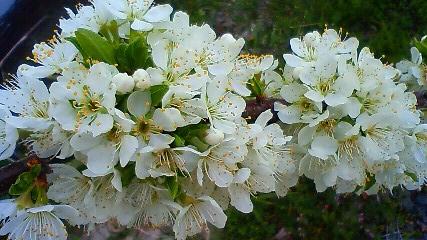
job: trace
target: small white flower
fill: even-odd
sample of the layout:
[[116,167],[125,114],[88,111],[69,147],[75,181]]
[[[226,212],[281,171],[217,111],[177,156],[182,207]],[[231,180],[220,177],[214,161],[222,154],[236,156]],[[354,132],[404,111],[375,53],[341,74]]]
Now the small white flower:
[[208,222],[219,228],[224,228],[227,218],[223,211],[216,201],[210,197],[207,196],[203,196],[196,199],[187,196],[187,201],[189,204],[182,209],[177,216],[173,229],[175,233],[175,237],[179,240],[184,240],[188,237],[192,236],[198,233],[207,228],[207,222]]
[[94,137],[90,134],[85,133],[81,134],[77,134],[70,139],[71,144],[76,151],[84,152],[87,156],[87,165],[88,169],[97,174],[104,174],[112,170],[113,167],[119,162],[122,167],[126,166],[139,146],[138,139],[130,134],[133,128],[135,123],[129,119],[120,111],[116,109],[116,113],[113,117],[115,122],[112,128],[107,133]]
[[12,114],[7,110],[3,109],[0,108],[0,160],[4,160],[12,156],[14,153],[16,146],[16,142],[18,141],[19,137],[17,129],[6,122],[5,119],[6,118]]
[[203,93],[202,98],[205,102],[208,117],[211,124],[213,128],[217,129],[227,134],[233,134],[236,130],[236,122],[241,119],[241,116],[245,109],[246,103],[243,98],[232,93],[228,92],[223,95],[217,95],[214,89],[208,89],[207,93]]
[[[118,209],[117,217],[120,223],[135,228],[139,228],[148,226],[157,228],[168,225],[174,222],[178,211],[182,209],[180,205],[172,201],[167,190],[158,188],[147,183],[145,183],[139,180],[135,180],[128,186],[123,200],[122,207]],[[123,210],[123,207],[130,209],[130,211]]]
[[417,48],[416,47],[412,47],[410,51],[411,51],[411,61],[407,60],[400,61],[400,62],[396,64],[396,68],[402,73],[400,80],[401,81],[409,85],[412,84],[416,83],[418,85],[422,86],[426,85],[427,80],[426,71],[425,65],[423,63],[423,59],[421,54]]
[[17,128],[33,131],[39,131],[47,129],[51,126],[52,122],[48,112],[49,102],[49,92],[45,84],[41,81],[37,79],[23,76],[19,76],[14,80],[4,85],[4,90],[0,90],[0,104],[4,108],[16,114],[7,116],[4,120]]
[[378,161],[386,161],[390,159],[395,157],[396,153],[404,149],[404,134],[400,130],[395,127],[395,118],[392,114],[381,113],[370,116],[366,115],[368,114],[363,114],[357,118],[357,124],[360,124],[361,130],[364,132],[365,136],[361,137],[359,141],[362,147],[362,151],[366,154],[367,160],[371,162]]
[[59,20],[59,26],[61,30],[61,37],[67,37],[74,36],[76,30],[81,28],[93,31],[94,32],[98,32],[103,24],[106,24],[109,20],[113,20],[113,17],[106,7],[103,0],[91,0],[92,6],[84,6],[78,7],[77,13],[74,13],[71,9],[67,8],[66,9],[69,18],[63,18]]
[[228,187],[232,183],[233,179],[233,173],[237,168],[237,164],[243,161],[248,151],[245,143],[232,139],[226,139],[221,143],[217,145],[211,147],[203,153],[199,153],[200,157],[197,166],[197,179],[199,184],[203,186],[203,178],[205,174],[212,181],[219,187]]
[[291,54],[284,54],[284,58],[287,64],[293,67],[299,67],[310,66],[314,62],[321,56],[325,54],[337,56],[348,56],[353,57],[356,53],[358,47],[359,41],[355,38],[350,38],[343,41],[341,39],[341,35],[332,29],[328,29],[321,35],[316,31],[306,34],[302,39],[294,38],[290,40],[290,44],[293,51],[295,55]]
[[150,75],[152,85],[159,85],[161,84],[169,86],[169,91],[186,92],[184,93],[196,95],[201,93],[200,89],[205,86],[205,84],[208,79],[206,73],[202,72],[193,72],[196,62],[194,52],[192,49],[182,45],[174,43],[168,40],[164,39],[157,42],[152,45],[153,61],[157,68],[148,68],[147,71]]
[[354,78],[350,74],[350,76],[345,73],[342,75],[338,75],[337,70],[338,64],[337,60],[332,57],[327,56],[323,56],[314,63],[314,68],[306,68],[301,72],[300,77],[301,80],[310,90],[303,95],[316,102],[324,102],[330,106],[337,106],[346,103],[356,87],[357,88],[358,84]]
[[142,31],[149,31],[153,29],[153,25],[157,23],[165,22],[170,20],[170,15],[174,9],[169,5],[160,5],[152,7],[153,0],[108,0],[104,2],[108,9],[117,19],[124,20],[129,20],[131,23],[131,28],[135,30]]
[[26,64],[19,66],[18,71],[18,75],[22,75],[35,78],[43,78],[51,76],[51,75],[60,73],[70,65],[72,61],[77,57],[78,51],[74,45],[70,42],[66,41],[60,42],[59,43],[55,36],[53,41],[52,39],[49,44],[43,42],[34,46],[33,53],[33,61],[42,66],[31,66]]
[[137,178],[144,179],[151,176],[155,178],[161,176],[174,176],[179,173],[188,176],[196,164],[198,159],[196,153],[196,151],[188,147],[171,148],[170,145],[174,140],[174,138],[165,134],[158,134],[151,137],[148,145],[141,148],[136,156],[136,168],[135,170]]
[[116,100],[115,96],[116,90],[112,80],[113,76],[117,74],[117,69],[110,65],[103,63],[99,63],[92,66],[89,70],[75,69],[71,69],[62,76],[58,78],[58,82],[54,82],[50,88],[50,114],[61,126],[65,130],[76,130],[80,132],[88,132],[92,133],[94,137],[107,132],[113,128],[113,117]]
[[0,230],[0,236],[8,235],[8,238],[16,240],[20,239],[39,240],[48,240],[52,239],[67,240],[67,233],[64,225],[60,219],[64,219],[73,224],[79,224],[79,212],[70,206],[64,205],[47,205],[45,206],[37,207],[19,211],[16,216],[11,217],[3,226]]

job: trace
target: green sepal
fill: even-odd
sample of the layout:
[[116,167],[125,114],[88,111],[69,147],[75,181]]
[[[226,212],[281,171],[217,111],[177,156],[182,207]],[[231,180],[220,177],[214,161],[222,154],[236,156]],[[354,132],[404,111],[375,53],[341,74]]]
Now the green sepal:
[[135,177],[135,163],[130,163],[125,167],[124,168],[120,166],[116,167],[116,169],[120,172],[121,176],[122,186],[125,187],[129,186],[132,181]]
[[178,182],[176,177],[166,177],[165,184],[173,200],[176,200],[179,196],[181,192],[181,187]]
[[31,197],[32,201],[38,205],[46,205],[48,202],[49,201],[47,196],[46,189],[47,188],[41,187],[34,187],[31,192]]
[[15,182],[9,189],[9,194],[13,196],[18,196],[26,192],[32,188],[35,180],[40,173],[41,171],[41,166],[42,165],[38,164],[34,166],[33,166],[30,171],[20,174],[16,181]]
[[175,138],[173,144],[176,147],[182,147],[186,146],[185,141],[185,139],[184,139],[180,136],[179,135],[174,133],[174,134],[171,135]]

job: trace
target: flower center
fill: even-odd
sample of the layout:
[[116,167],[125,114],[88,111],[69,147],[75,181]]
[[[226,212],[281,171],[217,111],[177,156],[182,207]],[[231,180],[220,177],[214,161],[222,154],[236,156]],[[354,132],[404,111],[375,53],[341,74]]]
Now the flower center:
[[120,125],[116,123],[117,124],[114,124],[112,129],[108,132],[106,136],[109,141],[116,143],[120,142],[120,139],[122,135],[122,130]]
[[154,124],[153,120],[149,119],[146,119],[142,117],[138,119],[134,128],[132,131],[135,135],[140,136],[145,140],[149,140],[151,134],[160,134],[162,131],[162,129],[158,126]]

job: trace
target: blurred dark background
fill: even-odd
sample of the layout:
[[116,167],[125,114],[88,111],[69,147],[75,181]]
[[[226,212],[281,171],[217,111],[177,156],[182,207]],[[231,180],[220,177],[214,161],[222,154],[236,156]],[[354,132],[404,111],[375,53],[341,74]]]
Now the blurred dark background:
[[[170,3],[175,9],[188,12],[193,23],[209,23],[219,34],[229,32],[238,37],[244,37],[247,43],[245,51],[258,54],[272,53],[280,59],[283,53],[289,51],[289,38],[300,36],[311,30],[323,30],[326,24],[330,28],[343,29],[343,33],[358,37],[362,46],[368,46],[386,62],[393,63],[408,56],[412,40],[427,34],[427,0],[158,0],[157,3]],[[233,210],[228,210],[229,219],[226,228],[212,233],[212,239],[369,239],[427,239],[427,195],[423,192],[409,192],[398,189],[391,194],[387,193],[374,196],[336,195],[332,189],[322,194],[317,194],[311,182],[303,179],[299,185],[290,192],[286,198],[277,200],[274,195],[263,195],[254,199],[256,207],[254,212],[246,215]],[[0,71],[3,78],[15,73],[18,65],[25,62],[25,57],[30,55],[33,45],[51,37],[60,17],[65,15],[64,6],[74,9],[77,3],[87,4],[89,1],[67,0],[0,0]],[[122,231],[101,239],[123,239],[132,234],[128,231]],[[71,235],[70,239],[81,239],[80,235]]]

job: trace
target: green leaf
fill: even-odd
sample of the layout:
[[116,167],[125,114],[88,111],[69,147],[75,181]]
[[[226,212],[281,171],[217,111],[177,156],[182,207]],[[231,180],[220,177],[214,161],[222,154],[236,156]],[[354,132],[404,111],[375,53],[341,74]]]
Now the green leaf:
[[126,54],[127,60],[129,64],[129,68],[133,71],[135,71],[142,68],[145,69],[151,66],[153,66],[152,65],[149,60],[150,56],[148,45],[147,45],[145,37],[140,37],[130,43],[126,50]]
[[169,88],[167,85],[156,85],[149,88],[151,95],[152,106],[158,106],[161,102],[163,98],[164,95],[168,92]]
[[416,174],[411,172],[405,171],[405,173],[404,171],[405,175],[409,176],[414,182],[417,182],[418,180],[418,178]]
[[26,192],[32,188],[33,186],[34,181],[40,173],[41,171],[41,166],[40,164],[33,166],[30,171],[20,174],[15,183],[11,186],[9,190],[9,194],[14,196],[18,196]]
[[116,64],[115,53],[114,46],[107,40],[96,33],[86,29],[79,28],[75,33],[77,41],[82,50],[82,54],[85,54],[89,58],[111,64]]
[[181,189],[180,191],[180,186],[176,178],[177,177],[167,177],[165,182],[171,196],[174,200],[180,195]]
[[174,139],[175,138],[173,143],[175,147],[184,147],[185,145],[185,140],[177,134],[173,134]]
[[125,72],[129,73],[132,71],[130,67],[130,65],[128,59],[126,55],[126,50],[128,46],[128,45],[123,43],[119,45],[115,51],[115,56],[118,66],[119,71],[121,72]]
[[116,45],[120,44],[120,38],[119,34],[118,25],[116,21],[112,21],[108,23],[103,25],[100,30],[100,34],[106,38],[107,40]]
[[84,59],[87,59],[88,57],[87,55],[83,50],[78,41],[76,37],[67,37],[69,38],[65,38],[65,39],[73,44],[79,51],[82,55]]

